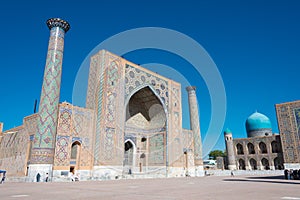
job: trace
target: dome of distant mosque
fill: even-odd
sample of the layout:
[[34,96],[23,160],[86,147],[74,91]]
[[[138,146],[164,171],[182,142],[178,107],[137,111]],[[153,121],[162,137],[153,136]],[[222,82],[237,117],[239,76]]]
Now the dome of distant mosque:
[[224,134],[228,134],[232,133],[230,129],[228,127],[224,132]]
[[[247,118],[245,125],[246,125],[246,130],[249,137],[261,136],[265,135],[266,136],[272,134],[272,128],[270,119],[266,116],[260,113],[256,112],[255,112]],[[263,130],[267,130],[268,131],[263,134],[260,134],[265,131]],[[261,133],[257,134],[259,130],[259,132]]]

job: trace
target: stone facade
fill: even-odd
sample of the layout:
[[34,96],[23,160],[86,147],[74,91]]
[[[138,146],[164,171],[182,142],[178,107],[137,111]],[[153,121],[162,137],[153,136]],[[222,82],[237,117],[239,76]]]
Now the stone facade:
[[271,170],[279,169],[283,169],[283,160],[281,144],[279,135],[271,135],[273,136],[254,137],[250,138],[234,139],[233,142],[233,146],[235,149],[234,153],[237,169],[242,170],[266,170],[273,169]]

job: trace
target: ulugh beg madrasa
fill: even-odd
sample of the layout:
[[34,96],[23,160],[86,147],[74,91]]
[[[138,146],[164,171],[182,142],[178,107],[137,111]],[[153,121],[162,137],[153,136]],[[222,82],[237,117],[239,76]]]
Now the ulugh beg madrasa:
[[[69,23],[59,18],[52,18],[46,21],[50,32],[48,48],[38,112],[23,118],[23,124],[3,132],[3,123],[0,123],[0,170],[7,170],[7,177],[16,177],[22,181],[35,182],[38,174],[42,177],[49,177],[51,181],[69,181],[71,176],[75,174],[82,180],[96,180],[119,179],[126,177],[137,178],[200,176],[204,175],[198,105],[195,89],[192,85],[186,88],[188,96],[190,120],[190,130],[182,129],[182,120],[181,84],[144,68],[110,52],[102,50],[90,57],[89,73],[85,107],[79,107],[67,102],[59,103],[60,93],[63,55],[64,47],[64,38],[70,27]],[[246,126],[248,138],[240,139],[233,139],[231,131],[227,128],[224,134],[227,153],[225,168],[232,170],[273,170],[291,167],[300,167],[299,130],[290,123],[300,124],[300,101],[276,105],[276,110],[280,131],[280,135],[272,133],[272,129],[267,117],[259,113],[255,113],[247,119]]]

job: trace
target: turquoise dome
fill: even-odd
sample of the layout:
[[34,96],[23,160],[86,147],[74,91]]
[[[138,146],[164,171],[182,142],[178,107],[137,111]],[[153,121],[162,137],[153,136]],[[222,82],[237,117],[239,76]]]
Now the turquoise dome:
[[230,129],[228,127],[224,132],[225,134],[229,134],[232,133]]
[[247,133],[251,131],[253,131],[263,129],[272,129],[271,123],[270,119],[266,116],[260,113],[256,112],[251,115],[250,115],[246,121],[246,129]]

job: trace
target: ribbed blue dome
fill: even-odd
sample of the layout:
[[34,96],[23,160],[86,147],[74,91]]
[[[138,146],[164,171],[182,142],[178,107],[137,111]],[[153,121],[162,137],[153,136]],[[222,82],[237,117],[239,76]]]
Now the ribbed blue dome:
[[230,129],[228,127],[224,132],[224,134],[228,134],[232,133]]
[[246,129],[247,133],[251,131],[253,131],[261,129],[272,129],[271,123],[270,119],[266,116],[260,113],[256,112],[251,115],[250,115],[246,121]]

